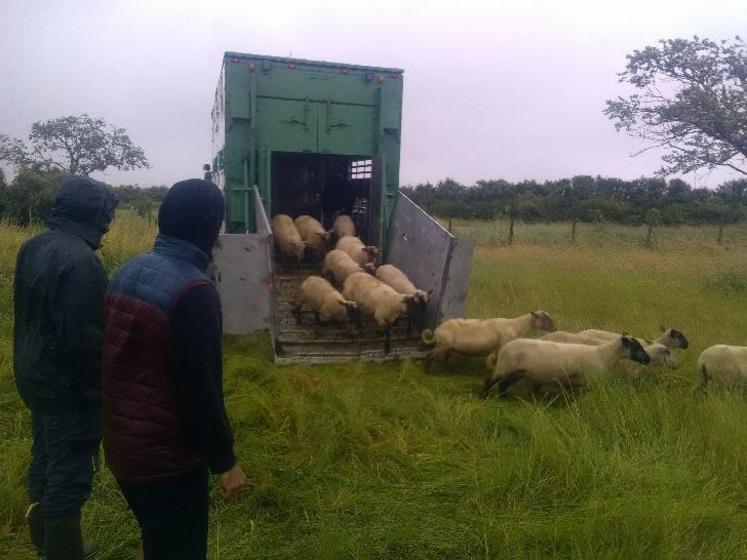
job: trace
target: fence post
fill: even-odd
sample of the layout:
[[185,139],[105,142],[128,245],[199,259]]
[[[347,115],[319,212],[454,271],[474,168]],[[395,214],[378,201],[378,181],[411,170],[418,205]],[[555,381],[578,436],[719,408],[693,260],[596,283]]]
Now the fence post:
[[509,247],[512,244],[514,236],[514,223],[515,219],[513,213],[510,216],[509,235],[508,239],[508,243]]
[[449,233],[452,233],[452,220],[450,217],[448,220],[448,228],[447,228]]
[[722,245],[723,239],[723,234],[724,224],[725,223],[721,222],[719,224],[717,242],[719,246]]

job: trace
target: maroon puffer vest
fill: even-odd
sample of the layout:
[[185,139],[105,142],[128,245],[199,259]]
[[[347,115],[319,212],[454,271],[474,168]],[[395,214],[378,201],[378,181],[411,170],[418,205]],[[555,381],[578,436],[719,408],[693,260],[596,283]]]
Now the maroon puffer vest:
[[104,447],[107,464],[117,478],[134,483],[152,481],[174,477],[204,465],[204,459],[191,450],[187,442],[172,380],[169,359],[170,336],[169,315],[181,295],[191,288],[210,282],[203,273],[206,256],[190,243],[159,235],[153,251],[133,258],[117,272],[110,283],[105,305],[105,327],[102,388],[103,402]]

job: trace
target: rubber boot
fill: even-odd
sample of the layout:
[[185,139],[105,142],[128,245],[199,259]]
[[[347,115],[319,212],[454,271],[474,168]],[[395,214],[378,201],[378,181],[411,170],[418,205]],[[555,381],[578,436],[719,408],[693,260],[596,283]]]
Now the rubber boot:
[[39,556],[43,555],[45,543],[45,521],[41,511],[41,505],[38,501],[29,506],[26,515],[26,519],[29,527],[30,539],[32,543],[35,547]]
[[84,554],[82,536],[80,522],[80,513],[69,516],[56,518],[45,518],[45,543],[44,550],[46,554],[46,560],[84,560]]

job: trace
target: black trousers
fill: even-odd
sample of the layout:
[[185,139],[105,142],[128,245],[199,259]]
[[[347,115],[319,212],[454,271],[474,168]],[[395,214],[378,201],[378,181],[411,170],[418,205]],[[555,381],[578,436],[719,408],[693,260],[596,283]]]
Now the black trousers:
[[205,560],[207,552],[208,510],[208,469],[200,469],[185,475],[165,481],[134,484],[118,480],[119,487],[138,521],[142,535],[144,556],[145,560]]
[[43,408],[31,407],[32,435],[31,460],[28,473],[28,488],[31,503],[41,502],[41,511],[45,517],[63,517],[78,514],[91,492],[95,459],[101,435],[101,423],[99,408],[82,409],[64,406],[54,408],[48,407]]

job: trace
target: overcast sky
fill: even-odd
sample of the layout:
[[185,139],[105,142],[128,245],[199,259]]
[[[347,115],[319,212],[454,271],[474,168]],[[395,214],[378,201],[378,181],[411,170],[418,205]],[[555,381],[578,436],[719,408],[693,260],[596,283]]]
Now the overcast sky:
[[[223,54],[225,50],[405,68],[401,184],[438,180],[448,176],[467,184],[481,178],[543,179],[585,174],[631,178],[652,174],[659,164],[656,156],[629,158],[641,145],[619,132],[601,112],[606,100],[624,92],[615,75],[624,68],[626,54],[664,38],[703,36],[720,40],[747,31],[747,1],[739,0],[511,1],[310,1],[130,1],[0,0],[0,133],[26,138],[32,121],[86,112],[127,129],[132,140],[144,149],[153,167],[126,173],[111,171],[96,176],[110,183],[169,184],[186,177],[200,175],[201,165],[211,159],[210,112]],[[724,173],[698,173],[697,185],[714,185],[734,176]]]

